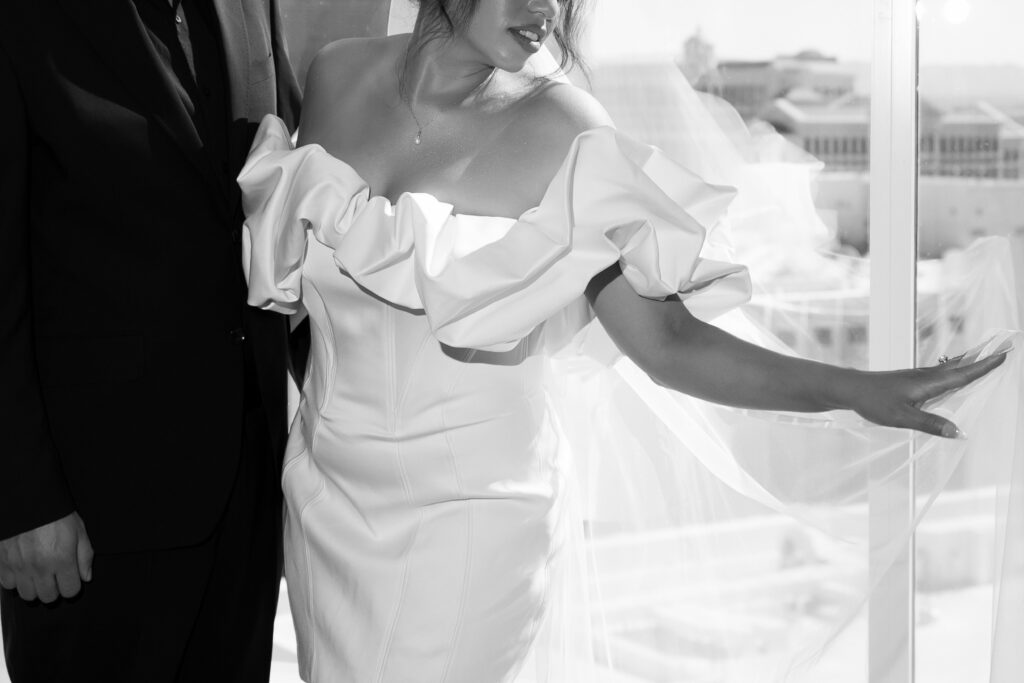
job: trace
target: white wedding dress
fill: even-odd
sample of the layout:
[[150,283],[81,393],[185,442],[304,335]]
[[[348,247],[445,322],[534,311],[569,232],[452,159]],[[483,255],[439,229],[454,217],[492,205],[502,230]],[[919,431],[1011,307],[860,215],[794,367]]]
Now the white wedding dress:
[[[729,263],[726,241],[719,233],[735,191],[708,184],[651,147],[606,127],[579,135],[539,205],[517,218],[462,215],[430,195],[406,193],[394,203],[374,195],[355,169],[315,144],[294,149],[281,120],[265,118],[240,176],[246,214],[244,256],[251,305],[287,313],[306,309],[313,329],[311,359],[284,465],[286,573],[302,677],[308,681],[495,683],[531,681],[591,683],[636,653],[628,642],[617,650],[610,632],[645,618],[611,595],[614,588],[668,576],[669,586],[715,586],[736,560],[699,562],[716,521],[734,527],[752,503],[787,513],[847,544],[863,541],[864,498],[912,466],[900,455],[907,433],[871,427],[840,413],[806,416],[728,411],[656,387],[610,345],[582,294],[592,276],[616,262],[639,295],[658,299],[677,293],[697,316],[709,319],[747,300],[751,287],[745,268]],[[971,434],[992,433],[991,418],[1024,426],[1018,406],[1021,364],[1013,355],[1003,370],[938,404]],[[912,523],[893,525],[887,537],[871,536],[871,576],[885,569],[964,456],[965,443],[923,438],[913,462],[925,499]],[[722,666],[715,675],[689,673],[661,655],[658,672],[641,662],[625,680],[775,680],[789,674],[770,674],[762,643],[746,661],[710,653]],[[784,648],[805,661],[863,602],[871,584],[851,590],[842,614],[816,638]],[[612,558],[591,542],[604,528],[641,542]],[[982,455],[1011,468],[1017,438],[1013,435],[994,444],[981,441]],[[699,605],[682,608],[711,615],[709,588],[697,588]],[[1018,501],[1016,487],[1005,496],[1007,520]],[[817,448],[792,452],[793,433]],[[991,349],[1020,335],[1001,334],[988,345]],[[1010,521],[1001,531],[1009,539],[1021,526]],[[738,492],[743,499],[734,511],[725,502]],[[995,395],[1001,410],[985,412]]]
[[373,195],[356,170],[315,144],[293,149],[282,121],[266,117],[239,180],[245,195],[247,271],[251,305],[292,313],[301,299],[313,325],[311,361],[282,476],[287,503],[286,570],[304,677],[316,681],[496,682],[513,680],[541,626],[564,532],[560,505],[566,478],[563,439],[545,388],[546,360],[592,317],[582,291],[594,275],[616,261],[639,294],[661,297],[679,292],[704,316],[742,302],[750,292],[744,268],[699,257],[706,235],[727,208],[733,191],[707,185],[651,149],[604,127],[579,135],[540,205],[517,219],[453,214],[453,207],[424,194],[404,194],[395,204]]

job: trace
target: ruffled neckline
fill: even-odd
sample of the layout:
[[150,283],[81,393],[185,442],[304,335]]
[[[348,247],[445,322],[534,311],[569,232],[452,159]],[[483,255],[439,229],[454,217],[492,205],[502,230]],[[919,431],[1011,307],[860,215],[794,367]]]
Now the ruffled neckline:
[[[446,202],[427,192],[420,192],[404,191],[394,201],[384,194],[374,194],[372,187],[354,166],[328,151],[318,143],[306,143],[300,146],[296,145],[293,149],[297,152],[308,148],[325,156],[332,162],[341,165],[350,173],[356,177],[366,186],[370,203],[375,200],[386,202],[393,209],[406,195],[428,199],[442,206],[446,207],[453,218],[482,219],[491,219],[513,221],[519,221],[540,208],[540,204],[534,205],[516,217],[493,214],[478,214],[457,212],[453,204]],[[600,126],[582,132],[573,139],[573,146],[578,139],[585,134],[605,128],[613,130],[611,126]]]
[[295,148],[282,120],[268,115],[262,122],[246,164],[239,177],[246,217],[244,253],[251,305],[288,312],[296,310],[301,294],[301,274],[307,230],[320,242],[334,250],[335,264],[362,287],[397,305],[425,312],[437,339],[453,346],[507,349],[580,297],[593,275],[618,261],[627,280],[640,295],[660,299],[677,294],[687,300],[693,312],[706,318],[749,298],[750,288],[744,267],[706,257],[725,253],[722,245],[707,237],[724,216],[736,190],[711,185],[668,159],[657,149],[635,141],[606,125],[577,134],[539,204],[514,218],[463,213],[429,193],[404,192],[394,200],[374,193],[356,169],[315,142]]

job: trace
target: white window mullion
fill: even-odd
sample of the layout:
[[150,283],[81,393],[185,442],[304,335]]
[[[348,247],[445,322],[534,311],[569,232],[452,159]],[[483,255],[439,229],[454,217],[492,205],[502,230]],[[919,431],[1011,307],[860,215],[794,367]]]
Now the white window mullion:
[[[917,195],[917,26],[914,0],[874,0],[874,41],[871,96],[870,235],[871,286],[869,363],[872,369],[882,370],[913,366],[915,359],[916,313]],[[914,683],[914,580],[913,539],[886,573],[870,577],[878,586],[869,604],[869,683]],[[875,538],[887,536],[891,525],[904,526],[913,515],[913,470],[906,477],[889,482],[885,488],[874,493],[870,501],[870,534]]]

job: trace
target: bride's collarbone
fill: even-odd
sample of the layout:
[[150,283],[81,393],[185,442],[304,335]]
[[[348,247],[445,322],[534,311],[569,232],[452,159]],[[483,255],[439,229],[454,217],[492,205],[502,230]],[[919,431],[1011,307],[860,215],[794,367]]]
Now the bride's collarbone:
[[[521,191],[525,184],[521,178],[489,160],[485,161],[472,158],[463,158],[453,162],[441,165],[425,163],[420,159],[412,159],[408,166],[398,162],[390,170],[389,175],[378,175],[376,189],[372,193],[384,196],[394,203],[402,195],[408,193],[419,193],[426,194],[453,206],[453,213],[483,216],[516,217],[536,204],[536,199]],[[373,189],[373,181],[368,180]]]
[[350,163],[369,185],[372,195],[385,197],[393,202],[404,193],[426,193],[454,206],[457,213],[490,216],[517,216],[538,203],[546,185],[537,176],[536,111],[530,104],[543,89],[534,87],[526,97],[525,88],[517,92],[498,93],[478,106],[446,110],[423,110],[413,115],[406,103],[391,101],[378,90],[356,110],[349,111],[348,123],[336,145],[337,156]]
[[366,140],[352,151],[351,163],[369,185],[372,194],[382,196],[394,202],[404,193],[425,193],[453,206],[456,213],[490,216],[517,216],[535,204],[539,197],[530,196],[530,183],[526,181],[532,170],[520,146],[510,145],[465,128],[439,129],[433,137],[423,134],[419,146],[412,140],[404,140],[396,130],[376,141]]

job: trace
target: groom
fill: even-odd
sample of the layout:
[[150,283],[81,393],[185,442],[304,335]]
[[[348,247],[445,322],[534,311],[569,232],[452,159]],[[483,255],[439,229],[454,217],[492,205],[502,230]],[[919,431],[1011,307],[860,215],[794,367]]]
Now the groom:
[[285,435],[287,339],[286,319],[247,307],[240,261],[241,217],[236,179],[261,116],[274,112],[294,127],[300,96],[286,58],[276,0],[34,0],[5,5],[0,31],[0,137],[0,484],[0,609],[6,658],[13,681],[267,681],[279,574],[277,562],[280,516],[278,473]]

